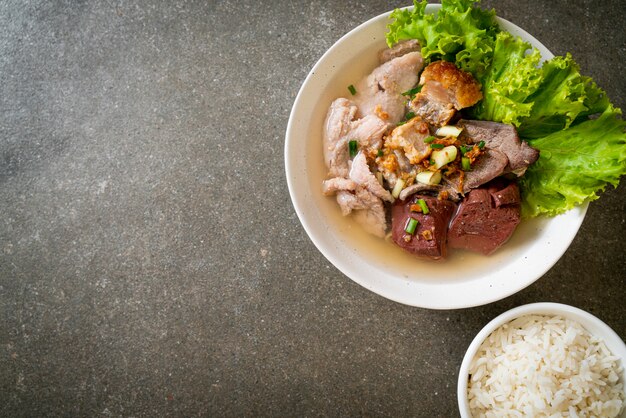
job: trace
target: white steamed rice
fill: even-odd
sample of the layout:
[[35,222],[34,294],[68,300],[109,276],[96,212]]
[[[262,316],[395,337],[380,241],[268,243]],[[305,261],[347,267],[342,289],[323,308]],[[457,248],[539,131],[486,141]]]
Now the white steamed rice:
[[527,315],[512,321],[495,330],[482,344],[470,365],[468,387],[469,406],[473,417],[617,417],[626,402],[622,383],[618,381],[621,367],[619,358],[611,354],[602,340],[592,336],[577,322],[558,316]]

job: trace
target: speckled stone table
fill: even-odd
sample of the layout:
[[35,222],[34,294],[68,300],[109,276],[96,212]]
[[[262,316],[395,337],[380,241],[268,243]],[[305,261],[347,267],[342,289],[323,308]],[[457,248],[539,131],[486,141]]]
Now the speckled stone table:
[[[547,274],[525,290],[494,304],[465,310],[436,311],[407,307],[384,299],[358,286],[329,264],[307,237],[290,203],[283,166],[284,134],[291,106],[305,75],[329,46],[357,24],[407,2],[307,1],[0,1],[0,417],[67,416],[395,416],[453,417],[457,414],[455,385],[463,353],[476,332],[494,316],[514,306],[537,301],[564,302],[593,312],[626,338],[625,274],[625,188],[610,189],[590,207],[585,222],[569,250]],[[586,74],[592,76],[618,106],[626,109],[626,13],[623,1],[560,0],[539,2],[503,0],[483,3],[533,34],[557,55],[571,52]]]

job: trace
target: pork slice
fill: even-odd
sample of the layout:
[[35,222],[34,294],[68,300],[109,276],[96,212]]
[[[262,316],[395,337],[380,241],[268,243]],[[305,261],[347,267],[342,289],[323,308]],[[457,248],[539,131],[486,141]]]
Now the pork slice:
[[358,210],[367,208],[366,204],[358,199],[355,193],[345,190],[338,190],[336,196],[336,200],[341,210],[343,216],[347,216],[354,210]]
[[399,149],[403,150],[404,154],[411,164],[417,164],[430,155],[431,151],[430,146],[423,141],[430,136],[429,128],[427,123],[416,117],[406,123],[393,129],[392,133],[385,139],[385,147],[393,149]]
[[439,191],[443,188],[439,185],[432,185],[421,183],[415,183],[403,189],[398,196],[400,200],[404,201],[413,194],[425,191]]
[[364,152],[358,152],[352,162],[349,174],[349,178],[355,183],[369,190],[374,195],[383,200],[391,202],[394,200],[389,191],[384,188],[379,182],[375,176],[371,171]]
[[371,80],[381,85],[376,87],[390,93],[400,94],[414,87],[417,83],[418,79],[417,77],[423,65],[423,60],[420,52],[411,52],[393,59],[383,64],[373,71]]
[[440,126],[447,124],[452,118],[456,111],[473,105],[482,99],[481,87],[471,74],[457,68],[455,64],[444,61],[436,61],[426,67],[420,77],[421,90],[410,103],[410,108],[425,121]]
[[483,154],[479,156],[477,160],[472,166],[471,171],[465,172],[465,178],[463,184],[463,192],[466,193],[470,190],[478,187],[500,176],[504,173],[508,160],[505,155],[497,150],[493,150],[487,149]]
[[392,151],[395,156],[397,161],[398,169],[402,172],[407,172],[407,173],[414,169],[414,167],[406,156],[404,152],[402,150],[396,149]]
[[528,166],[536,161],[539,157],[539,151],[533,148],[524,141],[521,141],[514,126],[506,124],[488,121],[466,120],[461,120],[457,125],[464,128],[461,138],[469,139],[469,142],[477,143],[484,140],[487,149],[498,150],[507,157],[508,163],[505,172],[510,172],[520,176],[524,173]]
[[358,186],[354,191],[341,190],[337,192],[336,198],[337,202],[341,209],[343,217],[352,214],[355,219],[367,232],[379,237],[384,237],[387,229],[387,223],[384,205],[381,199],[376,196],[365,187]]
[[343,98],[339,98],[332,102],[327,114],[324,126],[323,139],[323,147],[325,163],[332,175],[347,176],[349,155],[347,148],[346,136],[350,129],[352,121],[357,111],[357,107],[348,100]]
[[513,183],[505,186],[495,184],[472,190],[461,203],[455,216],[450,224],[448,235],[448,243],[450,248],[460,248],[488,255],[495,251],[510,238],[520,221],[520,202],[498,205],[491,196],[500,192],[511,194],[511,189],[504,191],[510,187],[517,190],[517,185]]
[[394,126],[403,119],[405,112],[405,98],[400,94],[416,86],[418,79],[418,74],[422,67],[423,61],[420,52],[409,52],[399,57],[394,58],[378,67],[369,75],[356,84],[356,94],[353,98],[359,110],[359,116],[374,115],[384,120],[390,127]]
[[357,190],[356,197],[363,203],[364,207],[354,211],[353,215],[356,221],[369,233],[378,237],[382,238],[386,235],[387,227],[387,223],[384,204],[383,204],[382,200],[372,194],[369,190],[361,188]]
[[[449,176],[445,177],[446,183],[449,187],[445,190],[449,193],[457,193],[464,194],[500,176],[504,173],[508,163],[508,159],[503,153],[498,150],[494,150],[486,149],[484,153],[480,155],[473,165],[470,171],[465,171],[462,180],[460,172],[456,172]],[[462,181],[462,190],[461,186]]]
[[352,122],[350,129],[347,135],[348,138],[357,140],[359,144],[359,149],[370,149],[377,150],[382,148],[383,139],[381,138],[387,129],[387,124],[379,118],[373,115],[366,115],[365,117],[356,120]]
[[447,100],[452,103],[457,110],[472,106],[482,99],[481,87],[477,80],[469,73],[460,69],[453,63],[445,61],[436,61],[427,66],[422,73],[420,77],[420,84],[426,88],[431,82],[435,82],[443,88],[447,95]]
[[[434,197],[423,195],[416,195],[403,202],[398,200],[392,207],[392,240],[403,249],[417,256],[433,259],[440,259],[445,257],[447,253],[447,236],[448,224],[456,209],[456,204],[448,200],[440,200]],[[418,199],[424,199],[429,209],[429,214],[413,212],[409,209]],[[404,231],[410,218],[418,220],[418,225],[414,235],[410,235]]]
[[358,109],[349,99],[341,98],[334,101],[329,108],[325,122],[323,146],[325,162],[330,176],[347,177],[349,169],[349,161],[350,157],[348,144],[350,140],[358,140],[360,148],[370,148],[379,149],[382,145],[382,136],[387,128],[387,124],[376,116],[369,115],[361,119],[354,119]]
[[354,210],[358,210],[367,209],[374,205],[379,198],[378,198],[364,187],[360,186],[356,186],[354,190],[338,190],[336,193],[337,197],[337,201],[341,208],[344,215],[350,214]]
[[411,110],[422,119],[438,126],[446,125],[454,116],[456,112],[454,105],[445,99],[443,99],[447,95],[441,94],[441,88],[435,83],[430,83],[427,87],[423,88],[410,103]]
[[343,98],[339,98],[332,102],[328,110],[324,126],[323,144],[324,146],[324,156],[327,167],[330,168],[334,157],[334,153],[338,143],[346,135],[350,128],[352,120],[353,120],[358,108],[347,99]]
[[391,48],[387,48],[379,52],[379,60],[381,64],[389,61],[393,59],[404,55],[410,52],[420,51],[421,49],[420,45],[418,41],[414,39],[410,39],[406,40],[400,41]]
[[392,201],[393,197],[378,181],[371,171],[364,152],[360,151],[349,164],[349,178],[339,176],[328,179],[323,182],[322,188],[325,195],[336,194],[336,200],[344,216],[352,214],[357,222],[368,232],[379,237],[384,237],[387,228],[387,224],[383,200]]
[[335,177],[330,179],[323,181],[322,189],[324,195],[332,195],[340,191],[354,191],[358,185],[354,181],[346,178],[339,177]]

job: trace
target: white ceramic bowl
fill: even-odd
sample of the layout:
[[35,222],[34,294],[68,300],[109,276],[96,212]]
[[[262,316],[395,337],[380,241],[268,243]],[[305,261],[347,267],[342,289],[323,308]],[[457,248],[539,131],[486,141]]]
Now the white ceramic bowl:
[[[620,381],[626,384],[626,346],[622,338],[605,323],[593,315],[583,310],[568,305],[556,303],[534,303],[517,307],[503,313],[491,321],[479,332],[471,343],[463,359],[459,373],[457,391],[459,410],[462,418],[471,418],[467,394],[468,388],[468,380],[470,364],[484,340],[495,330],[501,326],[517,318],[527,315],[556,315],[576,321],[586,329],[591,335],[602,338],[612,354],[621,358],[622,371],[620,375]],[[623,409],[621,417],[626,417],[626,409]]]
[[[446,262],[433,262],[416,258],[390,243],[369,235],[349,217],[343,217],[334,197],[323,197],[321,186],[326,176],[322,146],[322,126],[329,106],[334,99],[347,94],[347,87],[371,72],[377,65],[377,52],[386,47],[385,36],[389,12],[370,20],[351,31],[332,46],[315,65],[305,80],[294,103],[287,127],[285,147],[285,166],[289,190],[297,215],[312,241],[330,262],[351,279],[368,289],[389,299],[409,305],[434,309],[452,309],[482,305],[504,298],[530,285],[552,267],[566,250],[575,236],[583,220],[587,209],[586,204],[554,218],[539,218],[522,222],[510,240],[494,254],[488,257],[463,251],[454,251]],[[553,56],[541,43],[518,27],[503,19],[498,19],[502,28],[523,38],[537,47],[546,59]],[[426,10],[430,13],[437,11],[440,5],[428,5]]]

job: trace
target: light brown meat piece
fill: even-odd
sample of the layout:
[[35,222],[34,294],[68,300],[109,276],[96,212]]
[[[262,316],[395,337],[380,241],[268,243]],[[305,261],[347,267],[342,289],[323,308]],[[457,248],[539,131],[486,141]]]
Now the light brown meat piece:
[[506,124],[488,121],[466,120],[462,120],[457,124],[464,129],[461,138],[469,138],[470,142],[475,143],[484,141],[488,149],[496,150],[505,155],[508,161],[505,172],[515,173],[518,177],[524,174],[528,166],[534,163],[539,157],[539,151],[533,148],[526,142],[519,138],[517,131],[513,125]]
[[323,193],[328,196],[334,194],[344,216],[352,214],[357,222],[363,226],[366,231],[380,237],[385,235],[387,225],[383,200],[391,202],[394,200],[390,193],[378,181],[370,169],[365,153],[361,151],[349,162],[349,178],[339,177],[331,178],[323,182]]
[[357,188],[357,184],[353,180],[346,178],[339,177],[335,177],[323,181],[322,191],[324,195],[329,196],[334,194],[340,191],[353,191]]
[[423,86],[421,90],[411,102],[410,106],[414,113],[426,121],[439,126],[447,124],[452,118],[456,111],[473,105],[482,99],[481,87],[471,74],[457,68],[455,64],[444,61],[436,61],[427,66],[421,74],[419,84]]
[[381,64],[406,54],[410,52],[419,52],[421,49],[420,45],[418,41],[414,39],[407,39],[409,40],[404,40],[397,43],[391,48],[383,49],[379,54],[379,60]]
[[419,79],[417,75],[422,68],[423,64],[422,55],[418,52],[410,52],[406,54],[391,60],[374,69],[372,73],[360,81],[355,85],[356,93],[352,98],[359,110],[357,116],[375,115],[382,119],[391,127],[401,121],[406,113],[405,104],[406,98],[401,94],[414,87]]
[[447,91],[449,99],[457,110],[474,105],[482,98],[481,86],[470,73],[460,70],[455,64],[445,61],[436,61],[425,68],[420,77],[420,84],[427,87],[430,82],[438,82]]
[[429,156],[432,151],[430,147],[424,140],[430,136],[430,132],[428,124],[416,118],[414,118],[399,126],[395,127],[389,135],[385,137],[383,156],[376,159],[377,167],[378,171],[381,172],[389,187],[393,188],[399,178],[412,178],[419,171],[417,165],[423,160]]
[[358,185],[354,191],[341,190],[337,192],[336,199],[343,215],[346,216],[352,214],[357,222],[369,233],[382,238],[385,234],[387,229],[387,224],[384,205],[381,199],[376,196],[366,188]]
[[375,176],[371,171],[364,153],[360,151],[355,157],[352,162],[350,170],[349,177],[355,184],[366,188],[373,194],[379,198],[387,201],[392,202],[393,198],[390,193],[379,183]]
[[459,170],[451,175],[444,178],[444,182],[450,186],[446,189],[450,195],[456,193],[463,194],[467,193],[476,188],[503,174],[508,161],[505,155],[497,150],[491,149],[487,149],[478,159],[474,165],[472,165],[472,170],[465,173],[462,181]]
[[369,233],[382,238],[385,236],[387,229],[387,223],[384,205],[381,200],[376,198],[370,192],[361,193],[359,189],[357,189],[356,197],[360,199],[366,198],[368,201],[367,208],[360,210],[358,209],[353,212],[354,219]]
[[393,149],[402,149],[411,164],[417,164],[430,155],[432,149],[423,141],[430,136],[428,124],[418,118],[414,118],[406,123],[395,128],[385,140],[385,147]]
[[352,102],[345,98],[341,98],[334,101],[330,107],[325,121],[323,146],[325,162],[331,177],[347,177],[349,170],[349,140],[357,140],[359,149],[380,149],[382,142],[382,136],[387,128],[387,124],[379,118],[373,115],[368,115],[360,119],[354,119],[358,108]]

